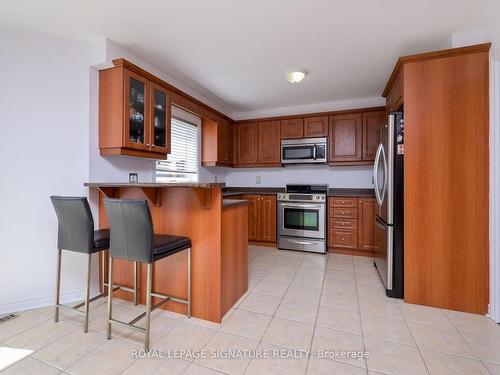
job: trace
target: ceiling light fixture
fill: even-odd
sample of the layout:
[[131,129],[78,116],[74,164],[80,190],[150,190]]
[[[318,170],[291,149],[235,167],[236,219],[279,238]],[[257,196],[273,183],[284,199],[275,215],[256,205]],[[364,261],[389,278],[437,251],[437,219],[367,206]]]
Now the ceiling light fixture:
[[304,69],[294,69],[286,72],[286,79],[291,83],[297,83],[303,80],[305,77],[307,73],[308,72]]

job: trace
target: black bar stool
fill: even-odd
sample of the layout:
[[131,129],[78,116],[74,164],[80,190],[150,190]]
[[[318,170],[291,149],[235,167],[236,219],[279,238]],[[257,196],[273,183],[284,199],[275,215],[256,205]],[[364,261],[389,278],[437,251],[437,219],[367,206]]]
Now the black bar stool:
[[[84,315],[84,324],[83,331],[88,333],[89,309],[89,304],[94,301],[107,295],[105,288],[101,294],[90,299],[91,261],[91,256],[93,253],[102,252],[102,279],[104,287],[108,285],[105,281],[105,250],[109,249],[110,236],[109,229],[94,230],[94,222],[88,201],[86,197],[72,197],[50,196],[58,221],[58,241],[57,245],[58,249],[57,264],[56,289],[56,297],[54,321],[58,323],[59,317],[59,308],[64,308],[69,309]],[[61,260],[62,256],[62,250],[65,250],[87,254],[88,255],[86,288],[84,301],[72,307],[60,303]],[[113,285],[113,290],[117,290],[122,289],[134,293],[134,301],[137,301],[137,278],[135,278],[133,289],[118,285]],[[77,309],[85,305],[85,311],[83,312]],[[137,269],[137,263],[135,263],[135,269]]]
[[[154,231],[151,215],[147,201],[141,200],[104,199],[105,206],[110,226],[110,249],[109,272],[109,284],[112,284],[113,259],[118,258],[147,264],[146,311],[129,322],[120,321],[112,318],[112,292],[108,291],[108,317],[107,338],[111,339],[111,324],[114,323],[134,329],[145,333],[145,350],[149,352],[150,340],[150,312],[169,301],[179,302],[187,305],[189,319],[191,315],[191,240],[186,237],[157,234]],[[179,252],[186,249],[188,258],[187,264],[188,268],[187,273],[188,295],[186,300],[158,293],[152,292],[153,272],[153,263],[164,258]],[[145,329],[134,324],[146,316]],[[151,306],[152,297],[162,298],[155,306]]]

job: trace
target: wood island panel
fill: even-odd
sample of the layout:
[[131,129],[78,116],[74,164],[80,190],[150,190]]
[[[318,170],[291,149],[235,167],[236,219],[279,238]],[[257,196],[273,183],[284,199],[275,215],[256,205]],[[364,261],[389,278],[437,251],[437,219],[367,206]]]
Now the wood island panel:
[[[221,256],[222,196],[220,188],[161,188],[158,199],[160,203],[156,206],[149,204],[154,225],[155,233],[186,236],[192,239],[192,316],[198,318],[220,323],[222,316],[221,283]],[[154,263],[154,270],[153,291],[180,298],[187,299],[187,252],[183,251]],[[133,283],[133,263],[128,261],[116,259],[114,265],[113,282],[131,287]],[[145,199],[144,193],[140,187],[119,187],[115,189],[116,197],[127,199]],[[142,264],[139,270],[139,303],[145,304],[146,272],[146,265]],[[100,229],[109,227],[103,202],[104,195],[100,192],[99,207]],[[183,314],[187,312],[186,305],[170,301],[160,308]],[[132,294],[117,290],[116,297],[132,301]],[[153,299],[153,304],[159,302],[159,299]]]

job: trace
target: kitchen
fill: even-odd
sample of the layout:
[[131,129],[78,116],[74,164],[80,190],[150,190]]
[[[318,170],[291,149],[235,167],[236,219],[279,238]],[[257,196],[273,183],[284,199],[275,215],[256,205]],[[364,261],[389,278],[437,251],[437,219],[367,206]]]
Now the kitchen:
[[[98,373],[289,373],[308,374],[495,373],[500,370],[497,250],[497,200],[498,48],[490,3],[481,20],[484,30],[456,32],[478,28],[466,11],[452,10],[462,22],[426,36],[417,27],[379,54],[373,53],[375,35],[387,42],[392,39],[374,27],[371,43],[353,34],[350,47],[335,33],[336,51],[346,50],[345,56],[308,45],[304,60],[295,58],[284,31],[276,30],[291,61],[272,60],[280,55],[266,43],[269,70],[259,58],[258,42],[240,60],[236,43],[231,57],[214,48],[210,59],[190,58],[173,44],[197,34],[173,35],[171,25],[143,24],[150,32],[169,29],[169,40],[131,41],[114,33],[112,24],[99,40],[60,36],[61,30],[89,35],[88,25],[70,24],[51,11],[58,1],[48,3],[39,24],[33,23],[36,6],[10,5],[0,19],[3,50],[10,52],[4,63],[8,91],[5,121],[38,157],[22,152],[7,167],[3,195],[11,197],[4,205],[9,218],[2,231],[2,272],[9,281],[0,298],[0,366],[7,373]],[[71,222],[54,202],[80,198],[92,223],[93,246],[87,258],[63,244],[65,223]],[[226,21],[218,26],[204,24],[204,32],[213,33],[252,14],[247,4],[218,13],[220,4],[209,6],[198,4],[194,7]],[[151,240],[152,259],[119,250],[130,247],[142,224]],[[22,98],[29,85],[38,99],[28,111]],[[206,38],[217,44],[244,31],[233,27],[234,32]],[[327,16],[300,8],[285,10],[298,16],[301,10],[317,21]],[[437,14],[422,4],[420,11],[438,24]],[[270,27],[276,7],[262,17],[264,27]],[[6,142],[2,159],[14,153],[15,142]],[[122,225],[120,220],[137,220],[142,209],[140,225]],[[310,31],[338,26],[318,22]],[[56,117],[50,109],[55,101],[62,103]],[[229,358],[231,350],[242,350],[246,355]],[[22,27],[20,13],[35,27]],[[32,131],[30,138],[23,135],[23,122]],[[95,240],[108,232],[108,245]],[[97,23],[110,11],[104,4]],[[375,17],[362,16],[368,24],[375,25]],[[358,56],[355,42],[368,52]],[[207,55],[207,46],[199,46],[199,54]],[[175,5],[191,12],[194,5]],[[73,15],[79,6],[64,8]],[[120,206],[124,217],[112,214]],[[339,5],[320,5],[332,11]],[[386,10],[370,8],[373,15]],[[257,40],[249,35],[241,43]],[[126,204],[142,205],[129,210]]]

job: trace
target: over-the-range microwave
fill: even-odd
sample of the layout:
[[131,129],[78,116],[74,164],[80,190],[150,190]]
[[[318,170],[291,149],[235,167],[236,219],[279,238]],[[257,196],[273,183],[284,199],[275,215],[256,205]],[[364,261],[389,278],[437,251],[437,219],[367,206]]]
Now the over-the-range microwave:
[[281,164],[323,164],[327,163],[327,138],[306,138],[302,139],[290,139],[281,141]]

